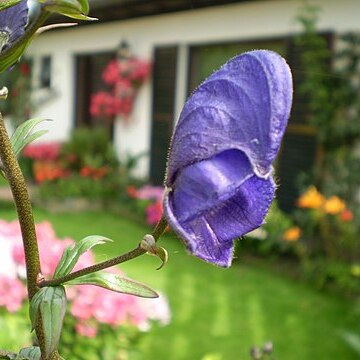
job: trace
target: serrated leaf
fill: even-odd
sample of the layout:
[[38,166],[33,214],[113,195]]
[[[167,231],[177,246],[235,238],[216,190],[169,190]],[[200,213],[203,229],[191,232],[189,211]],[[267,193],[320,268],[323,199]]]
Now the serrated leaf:
[[133,295],[146,298],[155,298],[159,295],[152,289],[148,286],[134,280],[122,277],[118,275],[105,272],[101,272],[99,273],[94,273],[82,276],[65,283],[71,285],[93,285],[98,286],[117,292],[125,294]]
[[39,347],[35,346],[31,347],[29,347],[21,349],[19,355],[26,359],[33,360],[40,360],[41,358],[41,352]]
[[41,316],[45,339],[45,349],[46,357],[49,357],[52,352],[57,348],[59,341],[61,333],[63,321],[65,315],[66,309],[66,296],[65,291],[63,286],[59,286],[55,287],[47,287],[42,300],[39,307],[40,312]]
[[9,7],[11,7],[19,3],[22,0],[0,0],[0,11],[4,10]]
[[54,279],[62,277],[68,275],[72,270],[76,264],[82,254],[93,247],[97,245],[112,241],[105,237],[96,235],[92,235],[84,238],[76,243],[73,247],[66,248],[55,271],[54,275]]
[[10,139],[12,146],[14,152],[17,157],[26,145],[27,145],[47,132],[46,130],[40,130],[36,132],[33,132],[34,128],[40,123],[49,120],[40,118],[31,119],[26,121],[19,126],[17,128],[13,134]]

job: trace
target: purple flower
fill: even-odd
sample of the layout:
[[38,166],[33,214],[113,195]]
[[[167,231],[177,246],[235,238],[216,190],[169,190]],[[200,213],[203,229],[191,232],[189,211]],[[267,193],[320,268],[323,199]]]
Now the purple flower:
[[19,3],[15,5],[4,10],[0,11],[0,53],[4,51],[7,48],[12,46],[16,41],[19,38],[24,34],[25,27],[27,23],[28,17],[28,7],[27,2],[28,1],[24,0]]
[[205,81],[186,102],[175,129],[170,148],[167,173],[165,183],[167,189],[164,198],[164,214],[171,227],[185,242],[189,251],[203,260],[225,267],[231,266],[233,248],[233,240],[262,225],[266,214],[273,199],[276,187],[272,177],[272,163],[278,152],[282,138],[286,128],[292,101],[292,79],[290,70],[284,59],[272,51],[259,50],[246,53],[232,59]]

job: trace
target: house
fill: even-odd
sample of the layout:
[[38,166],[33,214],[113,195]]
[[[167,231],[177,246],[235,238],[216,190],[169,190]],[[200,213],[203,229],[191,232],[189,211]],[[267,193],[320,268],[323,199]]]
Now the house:
[[[55,120],[49,125],[50,131],[42,141],[65,141],[73,128],[83,125],[92,126],[93,120],[89,114],[89,96],[99,89],[101,70],[114,55],[120,43],[126,41],[134,55],[153,62],[152,78],[140,90],[128,123],[116,118],[112,135],[120,159],[128,154],[135,155],[145,151],[150,155],[139,162],[136,175],[150,178],[153,183],[162,183],[169,141],[174,124],[189,93],[210,73],[229,58],[238,53],[256,48],[274,49],[287,58],[290,64],[296,64],[297,55],[292,48],[291,36],[301,31],[295,18],[304,1],[276,0],[248,1],[211,0],[92,0],[91,16],[98,17],[101,21],[82,24],[76,27],[57,29],[44,33],[33,42],[28,51],[34,64],[35,96],[42,100],[35,116],[43,116]],[[295,195],[295,180],[299,172],[310,170],[316,149],[315,135],[301,117],[301,111],[295,110],[292,115],[278,166],[280,181],[287,190],[279,195],[284,208],[291,206]],[[337,34],[349,31],[359,31],[360,0],[314,0],[309,3],[318,5],[321,9],[318,30],[329,35],[330,46]]]

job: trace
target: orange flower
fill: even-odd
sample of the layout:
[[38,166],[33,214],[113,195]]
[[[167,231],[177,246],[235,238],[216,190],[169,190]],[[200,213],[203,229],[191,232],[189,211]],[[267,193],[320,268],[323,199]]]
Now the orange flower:
[[93,169],[89,166],[85,166],[80,169],[80,176],[85,177],[91,176],[91,175],[93,171]]
[[353,220],[353,214],[351,210],[347,209],[345,209],[341,214],[340,216],[341,220],[345,222],[349,222]]
[[315,209],[320,208],[323,204],[325,200],[324,196],[320,193],[318,191],[315,186],[310,186],[307,191],[300,196],[297,201],[297,206],[301,208],[311,208]]
[[326,200],[323,207],[325,212],[329,214],[334,215],[338,214],[344,211],[346,208],[345,202],[338,197],[336,196],[331,196],[330,198]]
[[291,242],[297,241],[300,237],[301,233],[301,229],[299,227],[295,226],[292,227],[285,231],[282,238],[286,241]]

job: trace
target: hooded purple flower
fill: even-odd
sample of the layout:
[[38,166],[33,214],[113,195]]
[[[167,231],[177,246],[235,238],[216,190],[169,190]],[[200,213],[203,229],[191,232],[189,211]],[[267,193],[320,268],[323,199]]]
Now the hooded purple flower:
[[28,17],[28,7],[27,2],[28,1],[24,0],[19,3],[15,5],[4,10],[0,11],[0,53],[13,44],[19,38],[23,35],[25,27],[27,23]]
[[272,51],[259,50],[246,53],[232,59],[205,81],[186,102],[175,129],[170,148],[167,173],[165,184],[167,189],[164,199],[164,213],[171,227],[185,242],[189,251],[203,260],[225,267],[231,264],[233,248],[233,240],[262,225],[275,193],[275,184],[272,177],[272,163],[278,152],[290,112],[292,100],[292,79],[290,70],[284,59]]

